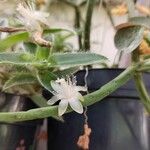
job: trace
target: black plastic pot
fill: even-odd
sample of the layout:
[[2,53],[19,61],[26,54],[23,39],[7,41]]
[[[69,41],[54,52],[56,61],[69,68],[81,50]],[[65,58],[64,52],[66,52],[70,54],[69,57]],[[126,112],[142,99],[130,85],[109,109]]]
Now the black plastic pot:
[[[34,148],[36,146],[34,145],[36,140],[35,135],[37,130],[37,126],[42,122],[38,120],[34,121],[27,121],[19,123],[8,124],[0,122],[0,150],[29,150]],[[8,112],[23,111],[28,110],[35,107],[35,106],[31,101],[31,100],[22,96],[16,96],[11,94],[1,93],[0,94],[0,112]]]
[[[89,126],[91,127],[92,131],[90,142],[90,150],[150,150],[150,118],[146,114],[142,104],[139,100],[138,94],[135,88],[134,81],[132,80],[125,85],[106,98],[102,101],[95,104],[89,107],[88,108],[88,118]],[[84,116],[73,112],[64,116],[65,123],[58,122],[50,118],[48,122],[48,144],[49,150],[78,150],[77,143],[78,138],[83,132]],[[102,70],[90,70],[87,79],[88,87],[90,92],[94,91],[98,89],[103,85],[111,80],[121,73],[124,70],[118,69],[111,69],[109,70],[106,69]],[[85,85],[84,81],[85,71],[81,71],[77,73],[77,80],[79,85]],[[145,74],[144,77],[145,82],[150,92],[150,74]]]

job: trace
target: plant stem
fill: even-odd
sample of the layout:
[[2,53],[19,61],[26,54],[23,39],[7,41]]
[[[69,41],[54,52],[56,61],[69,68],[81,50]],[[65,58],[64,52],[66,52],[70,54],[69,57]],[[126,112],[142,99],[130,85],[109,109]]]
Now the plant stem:
[[93,104],[99,101],[104,99],[104,98],[112,93],[117,89],[123,85],[129,80],[131,79],[131,78],[134,74],[137,68],[139,68],[139,64],[134,64],[136,65],[133,65],[129,67],[117,77],[108,83],[103,86],[98,90],[94,92],[89,94],[84,97],[85,99],[84,105],[88,106]]
[[90,50],[90,35],[91,31],[92,17],[94,7],[95,1],[96,0],[88,0],[87,3],[86,18],[84,28],[84,38],[83,43],[84,41],[83,46],[84,51],[86,51]]
[[39,94],[35,94],[35,95],[29,97],[36,105],[40,107],[44,107],[49,106],[47,104],[47,100],[40,95]]
[[150,114],[150,98],[145,86],[144,81],[143,83],[142,75],[140,73],[136,73],[134,77],[134,78],[136,85],[137,90],[139,94],[140,98],[146,109]]
[[134,0],[125,0],[126,3],[128,8],[128,14],[129,18],[135,17],[135,7]]
[[[81,17],[79,8],[77,7],[79,6],[76,6],[74,7],[75,11],[75,25],[74,25],[77,30],[79,31],[81,29],[80,20]],[[78,35],[78,39],[79,49],[82,50],[83,49],[82,42],[82,35],[81,31]]]
[[[75,11],[75,23],[74,27],[78,30],[80,30],[81,26],[80,25],[80,17],[81,19],[80,10],[79,11],[80,4],[79,6],[74,4],[75,3],[69,2],[71,1],[62,0],[62,2],[72,7]],[[81,51],[83,47],[82,44],[82,35],[80,32],[78,35],[78,40],[79,48]]]
[[[36,93],[35,94],[35,95],[29,97],[35,104],[41,108],[43,107],[47,107],[48,106],[47,101],[43,96]],[[63,118],[61,117],[56,116],[52,116],[52,118],[56,119],[58,121],[63,121]]]
[[143,68],[136,70],[139,72],[150,72],[150,66],[146,66],[142,67]]
[[[136,72],[134,76],[134,78],[137,90],[139,94],[139,96],[147,111],[150,113],[150,97],[148,93],[142,78],[142,74],[138,72]],[[132,59],[133,63],[136,63],[140,61],[138,49],[137,48],[134,52],[133,50]]]
[[[139,94],[139,96],[143,104],[148,112],[150,113],[150,98],[145,86],[144,82],[143,81],[141,73],[137,72],[136,72],[134,76],[134,78],[137,90]],[[126,0],[127,5],[129,13],[129,20],[130,18],[135,16],[135,10],[134,1],[132,0]],[[133,51],[132,56],[132,60],[133,64],[139,63],[140,61],[140,57],[138,56],[140,56],[138,48],[137,49]]]
[[70,1],[62,0],[60,1],[72,7],[75,7],[76,5]]
[[[102,87],[98,90],[85,96],[84,97],[85,101],[83,103],[84,106],[88,106],[93,104],[102,100],[107,96],[109,95],[117,89],[126,83],[134,74],[137,68],[138,70],[139,66],[139,63],[134,65],[133,65],[128,68],[124,71],[117,77],[111,81],[107,84]],[[10,123],[23,121],[30,120],[39,119],[48,117],[52,116],[57,116],[58,114],[58,107],[56,106],[49,106],[51,107],[46,107],[34,109],[28,110],[30,111],[14,112],[1,112],[0,115],[0,122],[5,122]],[[68,112],[73,111],[70,109],[68,109],[67,113]]]
[[4,27],[0,27],[0,32],[6,32],[11,33],[15,32],[26,31],[26,29],[22,28],[16,28]]

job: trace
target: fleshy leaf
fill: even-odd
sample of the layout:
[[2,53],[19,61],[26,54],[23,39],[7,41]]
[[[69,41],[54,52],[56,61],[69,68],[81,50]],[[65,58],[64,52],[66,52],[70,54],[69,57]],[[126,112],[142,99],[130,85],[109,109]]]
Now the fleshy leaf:
[[150,28],[150,17],[133,17],[129,19],[129,22],[135,25],[139,25],[143,26],[147,28]]
[[129,53],[135,50],[140,44],[143,38],[144,28],[140,26],[128,26],[126,27],[120,28],[117,32],[115,36],[115,41],[114,39],[115,44],[118,49],[118,50],[123,51],[127,53]]

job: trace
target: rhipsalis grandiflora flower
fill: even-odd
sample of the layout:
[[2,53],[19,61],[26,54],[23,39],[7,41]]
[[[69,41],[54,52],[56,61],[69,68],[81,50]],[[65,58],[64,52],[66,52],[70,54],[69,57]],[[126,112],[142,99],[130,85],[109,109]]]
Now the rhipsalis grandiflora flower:
[[35,42],[36,42],[41,45],[46,46],[50,46],[50,43],[42,38],[43,28],[43,26],[47,26],[50,27],[50,26],[47,20],[49,20],[46,18],[50,15],[47,13],[43,12],[34,10],[31,8],[27,6],[26,7],[22,4],[20,4],[22,3],[18,4],[17,9],[16,9],[18,13],[19,13],[18,18],[21,23],[31,35],[31,36]]
[[53,94],[55,95],[48,101],[49,106],[50,105],[52,105],[56,102],[60,100],[58,108],[58,112],[59,116],[63,115],[67,109],[67,108],[69,104],[71,108],[78,113],[83,113],[83,107],[81,102],[79,102],[84,100],[82,95],[78,92],[81,91],[87,91],[87,88],[85,87],[80,86],[76,86],[76,80],[71,81],[70,77],[69,79],[65,80],[66,79],[60,79],[51,82],[51,85],[54,90]]

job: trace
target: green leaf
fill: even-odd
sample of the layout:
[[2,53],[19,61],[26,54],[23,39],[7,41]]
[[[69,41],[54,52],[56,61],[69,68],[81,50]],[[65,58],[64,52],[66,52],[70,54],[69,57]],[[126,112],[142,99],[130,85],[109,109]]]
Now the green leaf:
[[54,53],[47,61],[43,60],[43,61],[36,60],[34,56],[28,53],[14,53],[10,52],[12,53],[0,53],[0,63],[7,64],[24,65],[40,66],[46,68],[53,68],[58,67],[56,68],[63,67],[74,67],[86,65],[89,65],[97,63],[103,63],[108,59],[105,57],[97,54],[91,53]]
[[0,40],[0,52],[2,52],[16,44],[23,41],[27,41],[29,38],[29,36],[27,32],[23,32],[21,33],[13,34],[4,39]]
[[52,80],[56,80],[57,78],[57,76],[51,72],[49,71],[42,71],[37,73],[37,78],[40,84],[46,89],[51,92],[53,91],[52,87],[51,87],[50,83]]
[[77,68],[69,68],[71,69],[67,69],[60,71],[58,71],[53,73],[49,71],[41,71],[37,73],[37,78],[40,84],[46,89],[51,92],[53,91],[52,87],[51,87],[50,83],[52,80],[56,80],[59,76],[61,78],[67,76],[65,75],[70,75],[77,71]]
[[34,58],[35,57],[27,53],[15,53],[11,52],[9,53],[5,52],[7,53],[0,53],[0,63],[9,64],[23,65],[32,64],[32,62]]
[[[2,52],[16,44],[24,41],[28,41],[30,40],[30,36],[29,36],[28,32],[18,32],[20,33],[13,34],[9,36],[4,39],[0,40],[0,52]],[[59,28],[56,28],[52,29],[46,29],[44,30],[44,34],[50,34],[64,31],[69,32],[73,34],[73,33],[75,34],[72,30]]]
[[62,32],[69,32],[73,34],[75,34],[75,32],[73,30],[61,28],[52,28],[50,29],[46,29],[44,30],[44,34],[52,33],[51,34],[53,33]]
[[32,75],[27,73],[19,73],[17,74],[9,79],[10,80],[7,80],[3,87],[3,90],[5,90],[14,86],[28,84],[33,84],[37,83],[37,79]]
[[54,35],[53,46],[52,48],[54,52],[64,52],[64,51],[67,47],[67,43],[65,43],[65,42],[67,38],[63,35],[59,33]]
[[53,73],[56,74],[58,78],[59,77],[60,78],[72,75],[78,71],[80,69],[77,67],[73,67],[68,69],[62,70],[60,70]]
[[140,26],[127,26],[129,27],[124,27],[118,30],[115,36],[115,37],[114,41],[116,46],[118,49],[118,50],[123,51],[127,53],[129,53],[135,50],[140,44],[143,38],[144,28]]
[[50,49],[45,47],[38,46],[37,50],[36,51],[36,59],[39,60],[47,60],[47,58],[48,58],[50,53]]
[[49,60],[49,62],[53,62],[52,61],[55,63],[50,64],[54,67],[75,67],[79,66],[88,65],[99,63],[102,63],[106,61],[107,59],[107,58],[101,55],[100,55],[93,53],[84,53],[81,52],[77,53],[56,53],[51,56]]
[[31,54],[35,54],[36,53],[37,45],[33,43],[29,42],[24,42],[23,44],[25,48],[25,51],[31,53]]
[[150,28],[150,17],[133,17],[129,19],[129,22],[135,25],[139,25],[143,26],[147,28]]

